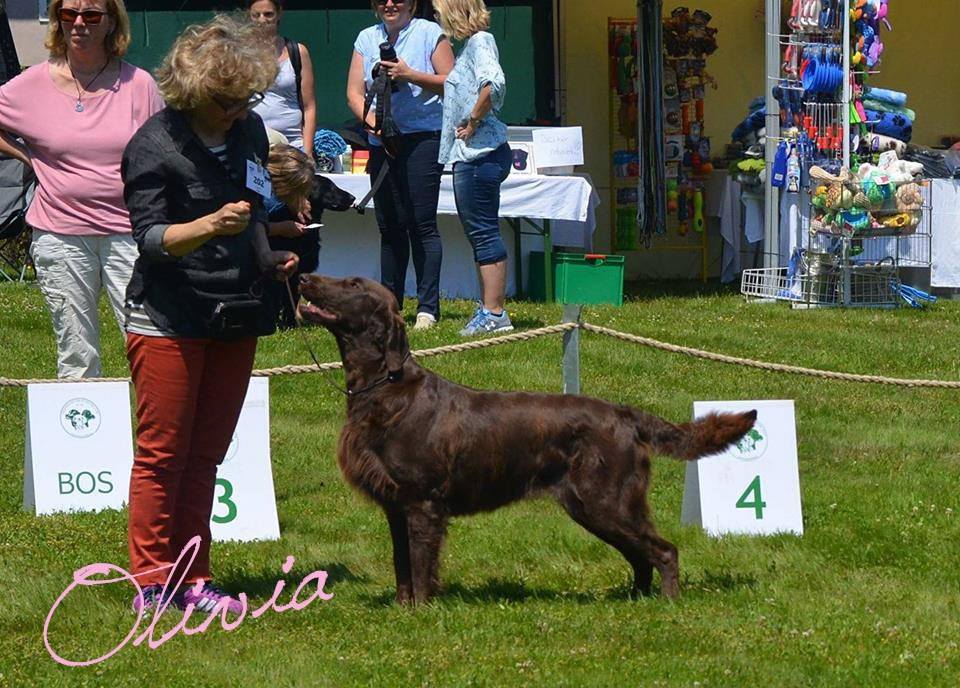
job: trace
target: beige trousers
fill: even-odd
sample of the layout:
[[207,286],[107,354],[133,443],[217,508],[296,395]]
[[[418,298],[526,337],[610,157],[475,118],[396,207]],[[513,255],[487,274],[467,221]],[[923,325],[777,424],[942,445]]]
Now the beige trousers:
[[64,235],[35,229],[32,236],[31,252],[39,285],[50,313],[57,346],[58,378],[100,377],[101,373],[100,356],[100,328],[98,303],[101,286],[105,288],[118,325],[123,336],[125,292],[139,251],[131,235],[87,236]]

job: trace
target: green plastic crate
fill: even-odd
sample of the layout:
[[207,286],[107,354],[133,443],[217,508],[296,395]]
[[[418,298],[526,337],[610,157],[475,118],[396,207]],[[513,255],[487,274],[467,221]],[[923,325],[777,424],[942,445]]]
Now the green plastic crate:
[[[554,290],[557,302],[573,304],[612,304],[620,306],[623,302],[624,256],[619,255],[556,253],[553,256]],[[528,274],[528,294],[531,299],[537,301],[545,301],[545,285],[542,252],[531,251]]]

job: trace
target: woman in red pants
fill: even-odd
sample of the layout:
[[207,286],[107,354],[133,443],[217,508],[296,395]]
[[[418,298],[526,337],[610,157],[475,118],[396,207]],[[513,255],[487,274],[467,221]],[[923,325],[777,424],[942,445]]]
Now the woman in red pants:
[[[219,16],[206,24],[188,27],[177,40],[156,75],[167,107],[147,121],[127,145],[122,164],[125,198],[139,252],[127,294],[127,352],[137,396],[137,448],[130,484],[128,537],[132,571],[144,591],[133,600],[136,612],[159,604],[164,581],[184,575],[185,590],[167,590],[173,604],[208,611],[221,601],[235,612],[241,607],[210,580],[210,521],[217,469],[231,441],[248,385],[258,336],[273,333],[277,306],[269,302],[263,280],[286,276],[296,270],[295,254],[269,250],[262,195],[269,146],[261,119],[250,111],[276,76],[276,64],[250,25]],[[185,572],[170,571],[185,545],[199,535],[200,549]]]

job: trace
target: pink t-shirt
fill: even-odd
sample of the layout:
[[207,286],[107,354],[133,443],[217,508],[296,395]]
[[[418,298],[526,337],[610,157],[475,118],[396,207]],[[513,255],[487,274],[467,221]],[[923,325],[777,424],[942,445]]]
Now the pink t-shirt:
[[27,222],[34,227],[59,234],[99,236],[131,232],[129,216],[123,198],[123,186],[120,173],[122,153],[134,133],[151,116],[165,106],[151,74],[122,61],[118,79],[110,90],[96,95],[82,95],[83,112],[76,112],[77,95],[60,91],[54,84],[47,61],[26,70],[0,88],[0,129],[23,138],[31,154],[39,185],[26,217]]

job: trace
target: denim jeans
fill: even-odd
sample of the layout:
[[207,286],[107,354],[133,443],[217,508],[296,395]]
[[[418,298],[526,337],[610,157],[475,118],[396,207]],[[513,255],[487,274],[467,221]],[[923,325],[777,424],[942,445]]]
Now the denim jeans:
[[455,162],[453,168],[453,180],[455,199],[459,217],[467,237],[473,248],[476,264],[483,265],[498,263],[508,256],[500,234],[499,221],[500,185],[508,176],[512,162],[512,153],[509,144],[505,143],[479,160],[464,162]]
[[[417,280],[418,312],[425,312],[439,319],[439,288],[442,257],[442,244],[437,225],[437,211],[442,165],[438,163],[439,147],[439,131],[402,135],[397,158],[389,160],[388,173],[374,198],[376,216],[381,235],[381,283],[393,292],[402,309],[405,281],[411,250]],[[368,171],[373,182],[387,157],[381,146],[372,146]]]

